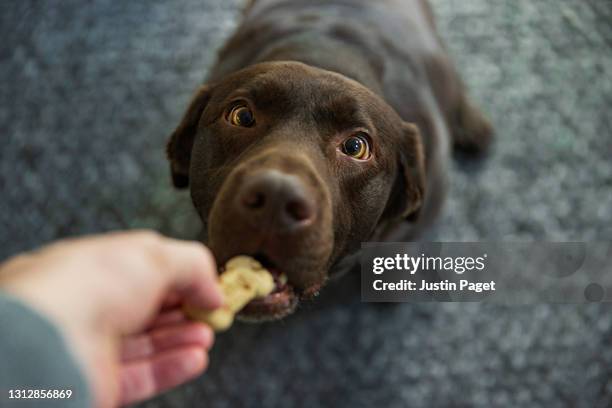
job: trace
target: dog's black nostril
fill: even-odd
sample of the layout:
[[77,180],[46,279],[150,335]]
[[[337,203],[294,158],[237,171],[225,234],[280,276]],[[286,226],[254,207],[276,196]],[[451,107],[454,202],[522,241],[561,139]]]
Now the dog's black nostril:
[[252,209],[256,209],[261,208],[265,205],[266,199],[264,194],[259,192],[252,192],[243,197],[243,204],[247,207]]
[[312,215],[312,211],[309,205],[305,201],[301,200],[293,200],[286,204],[285,210],[294,220],[300,222],[309,219]]
[[249,224],[258,229],[264,229],[271,232],[295,232],[301,229],[311,226],[316,216],[317,203],[310,197],[303,183],[298,176],[284,173],[278,170],[261,170],[253,174],[249,174],[245,179],[240,189],[236,195],[235,208],[240,216]]

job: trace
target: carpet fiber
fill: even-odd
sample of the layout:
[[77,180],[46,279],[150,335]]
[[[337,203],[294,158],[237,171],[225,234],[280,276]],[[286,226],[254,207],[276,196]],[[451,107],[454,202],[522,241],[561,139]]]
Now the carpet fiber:
[[[0,150],[0,258],[62,237],[122,228],[150,227],[176,237],[193,237],[198,232],[188,194],[172,191],[163,152],[164,142],[179,119],[191,95],[214,60],[216,51],[238,22],[241,2],[234,0],[188,1],[42,1],[0,1],[0,117],[2,144]],[[322,406],[385,407],[608,407],[612,405],[612,307],[604,305],[542,305],[515,308],[480,304],[411,304],[375,306],[359,302],[359,280],[352,276],[326,289],[316,302],[303,306],[296,315],[276,324],[240,325],[218,337],[208,372],[188,385],[147,403],[144,407]],[[442,33],[475,99],[489,115],[497,131],[497,143],[491,157],[481,164],[454,162],[450,196],[444,215],[427,238],[448,241],[499,240],[612,240],[612,3],[605,0],[520,0],[501,2],[485,0],[434,0],[433,4]]]

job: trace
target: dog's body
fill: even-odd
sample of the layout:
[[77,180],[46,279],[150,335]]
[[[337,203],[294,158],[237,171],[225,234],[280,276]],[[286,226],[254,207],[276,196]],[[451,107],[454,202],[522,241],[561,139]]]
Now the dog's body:
[[[480,113],[472,106],[436,32],[431,11],[424,0],[255,0],[247,7],[242,24],[223,49],[206,82],[173,135],[168,148],[176,186],[190,185],[194,202],[208,228],[209,242],[220,261],[239,253],[258,254],[287,270],[295,291],[305,296],[315,293],[340,260],[357,249],[360,241],[389,238],[391,231],[395,240],[410,239],[435,218],[443,201],[451,146],[474,152],[484,151],[490,141],[492,129]],[[283,308],[260,305],[252,308],[257,315],[281,316],[289,312],[296,302],[292,300]],[[258,206],[257,197],[283,204]],[[367,148],[371,156],[354,156],[358,148]],[[234,195],[247,197],[235,205]],[[297,202],[297,211],[285,210]],[[215,114],[211,105],[222,106]],[[401,214],[410,220],[401,223]]]

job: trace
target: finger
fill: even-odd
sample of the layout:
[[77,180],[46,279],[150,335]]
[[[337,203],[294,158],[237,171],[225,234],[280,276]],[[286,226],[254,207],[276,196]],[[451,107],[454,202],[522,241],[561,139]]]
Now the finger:
[[163,276],[168,289],[174,289],[184,296],[188,302],[197,306],[208,309],[218,308],[223,303],[222,294],[218,282],[216,265],[211,252],[202,244],[171,239],[165,239],[159,253],[164,257],[168,270]]
[[[219,307],[223,301],[217,277],[216,266],[211,252],[202,244],[166,238],[153,232],[114,233],[105,237],[92,239],[90,251],[97,254],[100,263],[114,272],[115,276],[110,273],[99,275],[109,277],[107,283],[108,301],[104,304],[113,306],[113,311],[104,314],[113,318],[110,324],[118,333],[125,334],[139,333],[157,315],[165,300],[168,301],[169,294],[174,293],[183,301],[205,309],[213,309]],[[106,244],[105,252],[97,249],[102,241]],[[136,290],[140,293],[137,298],[131,294]],[[116,285],[116,279],[121,279],[122,285]],[[117,256],[112,257],[108,256],[109,252]]]
[[150,398],[168,389],[181,384],[199,375],[206,367],[208,363],[208,356],[203,349],[195,347],[185,347],[160,354],[151,359],[127,364],[121,368],[120,379],[120,394],[121,406]]
[[150,330],[167,326],[171,326],[180,323],[186,322],[187,319],[183,311],[179,309],[170,310],[161,312],[154,320],[150,322],[147,329]]
[[149,357],[176,348],[190,346],[198,347],[206,350],[210,349],[214,341],[214,334],[210,327],[200,323],[194,322],[189,322],[168,327],[160,328],[147,333],[142,334],[125,338],[121,344],[121,361],[127,361]]
[[181,298],[180,294],[175,292],[172,292],[167,294],[162,303],[162,310],[172,309],[177,307],[177,306],[181,304]]

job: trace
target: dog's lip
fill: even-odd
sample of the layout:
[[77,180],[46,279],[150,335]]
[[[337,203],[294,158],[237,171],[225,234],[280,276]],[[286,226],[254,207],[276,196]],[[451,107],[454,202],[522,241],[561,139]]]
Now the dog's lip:
[[267,314],[273,315],[280,314],[286,309],[289,311],[294,307],[298,297],[286,274],[284,274],[268,256],[262,253],[257,253],[252,256],[261,263],[263,267],[267,269],[274,279],[275,287],[273,291],[268,295],[264,297],[254,299],[245,307],[247,314],[249,310],[258,310]]
[[275,319],[283,317],[291,313],[297,305],[299,298],[293,289],[290,285],[284,285],[278,289],[278,287],[270,294],[264,297],[255,299],[248,303],[240,312],[240,317],[263,320],[268,319]]

